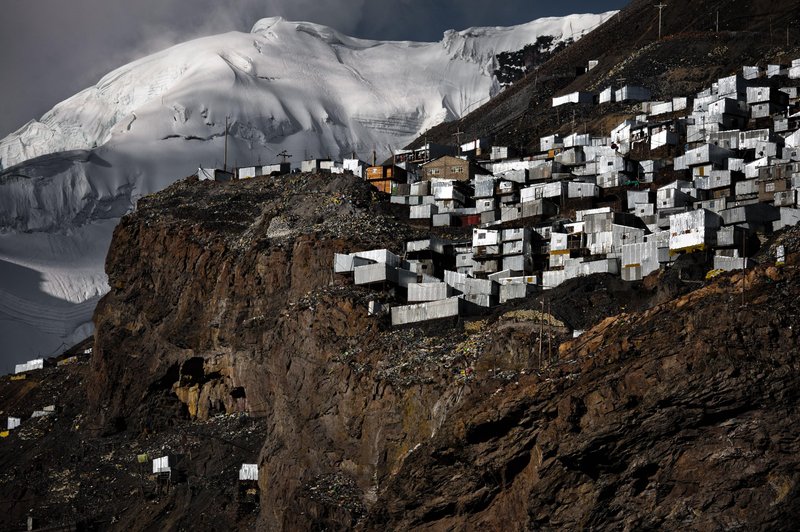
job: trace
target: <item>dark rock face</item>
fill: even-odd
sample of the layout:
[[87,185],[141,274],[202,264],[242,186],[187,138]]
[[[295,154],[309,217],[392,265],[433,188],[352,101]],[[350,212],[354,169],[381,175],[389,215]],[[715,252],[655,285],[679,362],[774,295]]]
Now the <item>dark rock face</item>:
[[381,495],[364,524],[364,529],[579,529],[583,528],[662,529],[790,529],[800,513],[800,431],[793,419],[800,400],[798,332],[800,325],[800,268],[793,266],[780,270],[764,267],[746,274],[745,307],[741,307],[741,274],[730,275],[707,287],[638,314],[623,314],[607,319],[575,341],[562,345],[560,362],[536,376],[524,377],[498,391],[487,388],[474,392],[458,412],[454,412],[437,435],[415,452]]
[[[382,204],[373,201],[370,186],[351,177],[300,176],[273,181],[266,179],[231,184],[181,183],[143,202],[136,214],[125,218],[117,230],[107,264],[112,290],[96,312],[97,338],[93,357],[89,399],[107,432],[122,420],[129,433],[164,430],[163,419],[181,415],[198,420],[241,411],[267,421],[260,454],[251,458],[260,465],[261,480],[260,523],[265,528],[304,529],[315,523],[353,524],[364,512],[364,506],[412,446],[430,436],[438,417],[447,411],[449,370],[432,366],[420,381],[389,380],[388,353],[414,345],[387,345],[384,321],[367,316],[368,290],[333,285],[332,259],[335,252],[388,247],[399,252],[412,230],[381,214]],[[323,495],[330,478],[340,478],[333,484],[346,486],[348,505]]]
[[[19,528],[31,507],[40,526],[97,526],[116,530],[195,529],[324,530],[658,528],[668,529],[791,528],[798,511],[798,303],[800,272],[794,254],[783,269],[765,266],[747,273],[742,309],[742,274],[724,274],[708,284],[685,284],[670,271],[631,285],[605,275],[574,280],[542,296],[500,308],[478,319],[391,330],[386,318],[367,315],[368,300],[396,301],[390,292],[353,286],[331,274],[332,253],[386,247],[399,252],[403,241],[419,236],[381,203],[365,183],[350,177],[295,175],[227,184],[183,182],[145,200],[118,228],[107,263],[112,289],[96,313],[97,334],[91,359],[65,368],[49,368],[25,381],[0,381],[0,404],[28,417],[33,408],[56,403],[56,415],[27,423],[3,442],[0,466],[11,481],[0,484],[0,528]],[[176,480],[168,494],[154,489],[153,480],[134,460],[143,452],[176,456]],[[241,463],[258,463],[260,476],[255,486],[237,483]],[[793,251],[800,229],[774,237]],[[571,328],[589,329],[571,341]]]

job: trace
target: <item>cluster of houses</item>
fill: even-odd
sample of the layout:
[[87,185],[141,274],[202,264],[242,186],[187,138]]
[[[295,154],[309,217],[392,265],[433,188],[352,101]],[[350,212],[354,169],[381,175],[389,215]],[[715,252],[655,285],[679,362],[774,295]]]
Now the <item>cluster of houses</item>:
[[[47,364],[45,360],[40,358],[31,360],[20,364],[16,364],[14,374],[10,378],[11,381],[16,381],[25,380],[29,372],[44,369]],[[11,431],[20,427],[23,421],[21,417],[8,416],[5,430],[0,429],[0,438],[6,438],[10,436]],[[29,418],[32,419],[48,416],[54,414],[56,410],[55,405],[48,405],[39,410],[34,410]],[[60,367],[66,365],[75,363],[79,360],[77,356],[70,356],[57,361],[55,365]],[[90,354],[92,349],[86,349],[83,354]]]
[[576,93],[553,98],[553,105],[602,105],[613,101],[632,102],[641,112],[601,137],[579,132],[541,137],[537,155],[519,157],[509,147],[491,146],[479,139],[456,147],[428,144],[418,149],[397,152],[388,164],[367,166],[363,177],[391,196],[391,202],[408,206],[411,220],[434,227],[472,227],[471,238],[449,240],[437,238],[408,242],[401,257],[385,249],[335,256],[335,273],[352,275],[356,285],[393,285],[408,304],[391,308],[392,324],[397,325],[455,316],[553,288],[571,278],[606,272],[630,281],[639,280],[687,253],[701,252],[710,269],[730,270],[746,267],[757,236],[800,222],[800,59],[788,66],[744,67],[741,72],[721,79],[695,96],[652,102],[650,92],[642,87],[607,88],[598,94]]
[[[415,149],[398,151],[384,164],[369,164],[354,157],[340,162],[327,159],[305,160],[296,171],[358,175],[389,196],[393,203],[407,205],[412,222],[438,228],[459,227],[472,229],[471,237],[409,242],[401,257],[388,250],[376,250],[335,257],[335,273],[352,274],[356,285],[395,285],[409,305],[391,308],[393,324],[403,324],[462,314],[477,307],[488,307],[555,287],[571,278],[606,272],[630,281],[639,280],[687,253],[702,252],[711,269],[726,270],[746,267],[757,236],[800,222],[800,58],[790,65],[746,66],[738,73],[721,79],[696,95],[653,101],[649,89],[637,86],[607,87],[597,93],[577,92],[553,97],[552,106],[603,106],[613,102],[626,102],[640,113],[618,124],[605,136],[576,131],[564,136],[555,134],[540,138],[538,153],[519,155],[512,147],[490,145],[486,139],[475,139],[455,147],[428,143]],[[198,178],[221,181],[290,173],[292,166],[287,162],[226,170],[198,169]]]

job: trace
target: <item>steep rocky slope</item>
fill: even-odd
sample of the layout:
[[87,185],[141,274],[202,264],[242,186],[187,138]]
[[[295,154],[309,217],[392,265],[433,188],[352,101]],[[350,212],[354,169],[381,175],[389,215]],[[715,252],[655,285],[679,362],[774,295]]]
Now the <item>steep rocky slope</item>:
[[648,310],[608,318],[576,340],[562,344],[558,362],[535,375],[524,376],[500,389],[485,385],[452,414],[436,436],[422,445],[385,489],[362,528],[460,530],[499,528],[504,530],[608,528],[633,529],[792,529],[799,515],[800,467],[796,414],[800,398],[798,332],[800,321],[800,259],[794,254],[792,264],[781,270],[766,265],[742,275],[732,273],[705,287]]
[[[534,299],[503,307],[479,319],[391,330],[386,316],[368,316],[368,301],[394,302],[392,290],[358,288],[330,272],[333,252],[387,247],[395,251],[418,233],[365,183],[352,177],[296,175],[224,184],[184,180],[145,200],[118,226],[107,264],[111,291],[98,306],[93,354],[74,365],[48,368],[22,381],[0,380],[1,414],[22,416],[24,424],[1,441],[0,527],[21,528],[29,511],[41,526],[80,526],[119,530],[214,529],[302,530],[313,529],[489,529],[602,527],[781,527],[790,522],[797,500],[796,426],[797,256],[784,269],[749,272],[742,311],[739,277],[728,274],[697,290],[669,272],[632,285],[604,275],[576,280]],[[175,476],[168,492],[136,461],[140,453],[173,456]],[[259,464],[258,492],[240,490],[236,472],[242,463]],[[30,421],[31,411],[54,404],[53,415]],[[780,238],[794,251],[800,235],[796,230]],[[595,327],[573,342],[569,330]]]

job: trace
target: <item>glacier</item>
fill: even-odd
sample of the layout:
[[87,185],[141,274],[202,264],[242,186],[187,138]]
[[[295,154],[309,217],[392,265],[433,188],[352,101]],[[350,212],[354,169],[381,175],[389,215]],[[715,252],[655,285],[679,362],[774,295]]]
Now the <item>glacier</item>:
[[138,198],[157,191],[203,167],[222,167],[226,118],[228,122],[228,165],[241,166],[275,162],[283,149],[292,154],[294,162],[313,157],[385,157],[439,123],[461,117],[501,91],[494,74],[496,53],[521,49],[541,35],[578,39],[617,12],[538,19],[523,25],[446,31],[440,42],[379,41],[354,38],[322,25],[273,17],[257,21],[249,33],[232,32],[189,41],[124,65],[0,141],[0,305],[0,371],[29,358],[48,356],[92,334],[92,309],[108,288],[102,265],[118,218],[135,207]]

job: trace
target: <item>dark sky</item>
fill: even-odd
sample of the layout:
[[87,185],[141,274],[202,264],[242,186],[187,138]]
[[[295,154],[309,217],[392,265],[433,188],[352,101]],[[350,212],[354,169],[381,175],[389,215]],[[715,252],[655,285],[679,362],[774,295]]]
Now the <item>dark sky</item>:
[[376,39],[439,41],[444,30],[480,26],[509,25],[527,22],[540,17],[592,12],[596,13],[622,8],[627,0],[566,0],[559,2],[532,0],[163,0],[3,0],[0,18],[0,139],[32,118],[38,118],[58,102],[95,83],[106,73],[134,59],[195,37],[233,30],[248,31],[258,18],[280,15],[290,20],[304,20],[325,24],[353,36]]

